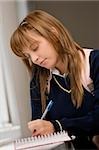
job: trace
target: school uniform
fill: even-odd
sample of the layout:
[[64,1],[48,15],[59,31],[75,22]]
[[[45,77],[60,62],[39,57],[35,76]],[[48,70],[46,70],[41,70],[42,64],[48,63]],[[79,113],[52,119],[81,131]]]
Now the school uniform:
[[[66,75],[59,75],[58,73],[52,72],[52,78],[50,82],[50,92],[48,96],[47,103],[48,104],[50,100],[53,100],[53,104],[52,107],[48,113],[46,117],[46,120],[50,120],[53,124],[55,128],[56,131],[64,130],[66,130],[70,136],[74,134],[76,138],[73,142],[75,149],[96,149],[96,146],[93,144],[92,139],[94,135],[98,135],[99,133],[99,50],[94,50],[92,51],[91,51],[89,56],[90,74],[90,78],[92,79],[94,88],[92,92],[89,92],[84,86],[84,93],[82,105],[78,108],[76,108],[73,104],[71,100],[71,92],[68,92],[71,90],[70,85],[70,80],[69,75],[65,76]],[[42,116],[41,105],[40,91],[39,84],[36,83],[35,77],[33,77],[30,83],[31,106],[32,110],[32,120],[40,118]],[[67,90],[65,91],[60,87],[62,87]]]

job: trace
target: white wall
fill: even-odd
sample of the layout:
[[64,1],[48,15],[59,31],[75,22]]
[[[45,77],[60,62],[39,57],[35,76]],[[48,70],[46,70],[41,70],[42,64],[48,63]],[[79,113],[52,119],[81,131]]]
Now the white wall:
[[[14,124],[20,123],[21,125],[21,136],[27,136],[29,133],[27,129],[27,122],[30,120],[31,116],[31,111],[29,93],[29,76],[27,72],[26,68],[21,60],[16,56],[12,53],[10,46],[10,39],[11,35],[18,25],[17,10],[18,9],[16,1],[0,1],[0,12],[2,16],[2,30],[3,36],[2,34],[3,41],[2,45],[3,44],[4,49],[3,51],[5,64],[5,68],[7,76],[6,77],[8,84],[9,88],[8,89],[8,95],[10,95],[9,104],[10,102],[10,108],[12,120]],[[18,110],[18,114],[17,112]]]

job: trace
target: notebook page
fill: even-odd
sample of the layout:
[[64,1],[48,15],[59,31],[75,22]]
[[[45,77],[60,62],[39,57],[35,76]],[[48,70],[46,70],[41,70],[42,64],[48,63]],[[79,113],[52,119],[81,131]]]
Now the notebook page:
[[47,135],[39,136],[30,137],[21,139],[17,139],[15,144],[16,150],[24,149],[29,148],[36,147],[34,148],[38,147],[43,146],[44,149],[44,146],[52,144],[56,144],[56,145],[60,143],[61,142],[68,141],[72,140],[71,139],[68,135],[66,131],[62,131],[60,132],[59,132]]
[[42,145],[34,147],[22,148],[19,150],[57,150],[57,147],[59,149],[61,147],[65,147],[64,144],[64,142],[61,142],[57,143],[53,143],[45,145]]

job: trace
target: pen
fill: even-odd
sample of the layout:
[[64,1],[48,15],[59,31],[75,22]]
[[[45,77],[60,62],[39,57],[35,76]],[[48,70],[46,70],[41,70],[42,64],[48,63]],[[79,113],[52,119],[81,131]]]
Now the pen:
[[41,118],[42,119],[44,119],[46,115],[48,112],[48,110],[49,112],[53,104],[53,103],[52,99],[48,104]]

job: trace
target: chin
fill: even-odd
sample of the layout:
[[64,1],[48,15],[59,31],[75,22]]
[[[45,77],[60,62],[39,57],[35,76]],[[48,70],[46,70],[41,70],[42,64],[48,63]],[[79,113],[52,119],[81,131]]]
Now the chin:
[[43,68],[50,70],[50,68],[46,66],[40,66]]
[[43,67],[50,70],[51,69],[55,68],[54,64],[53,66],[51,65],[47,65],[45,66],[41,66]]
[[49,66],[45,67],[43,67],[49,70],[53,67],[47,67]]

